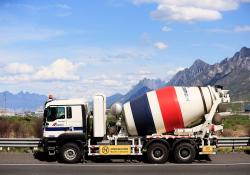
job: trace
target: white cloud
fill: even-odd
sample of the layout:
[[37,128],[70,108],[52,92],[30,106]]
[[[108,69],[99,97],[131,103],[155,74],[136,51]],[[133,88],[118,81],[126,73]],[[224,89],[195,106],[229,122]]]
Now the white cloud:
[[66,17],[72,15],[72,12],[61,12],[55,15],[58,17]]
[[35,72],[34,71],[34,70],[33,66],[27,64],[17,63],[13,63],[9,64],[2,69],[8,73],[13,74],[20,74],[18,73],[22,74]]
[[215,43],[213,44],[212,45],[212,46],[217,48],[225,50],[225,49],[228,50],[230,50],[228,49],[232,50],[230,47],[224,44],[219,43]]
[[185,69],[184,67],[169,67],[165,69],[167,71],[164,71],[164,77],[163,75],[162,80],[166,81],[167,83],[176,73]]
[[79,67],[84,65],[81,63],[75,64],[70,61],[66,59],[58,59],[51,64],[45,67],[34,68],[33,66],[25,64],[15,63],[11,63],[2,69],[6,71],[4,72],[15,74],[13,75],[4,75],[0,76],[0,82],[3,83],[17,83],[21,82],[42,81],[72,81],[79,80],[80,76],[75,74],[77,71]]
[[209,29],[206,31],[213,33],[226,33],[231,32],[229,30],[220,28],[212,28],[214,29]]
[[250,0],[237,0],[240,2],[250,2]]
[[186,68],[180,67],[178,67],[173,69],[167,70],[166,75],[166,76],[171,77],[176,74],[176,73],[185,69]]
[[138,73],[138,74],[143,76],[150,75],[153,73],[150,71],[144,70],[140,70]]
[[0,39],[0,44],[9,44],[18,42],[23,41],[42,41],[57,37],[65,35],[65,33],[64,31],[55,29],[39,28],[31,26],[18,26],[8,25],[10,26],[6,26],[0,27],[0,35],[1,41]]
[[220,28],[209,29],[206,31],[213,33],[233,33],[233,32],[237,33],[246,32],[250,32],[250,25],[243,25],[241,26],[236,26],[230,29]]
[[4,7],[8,9],[10,8],[17,9],[23,9],[27,11],[34,11],[32,12],[36,11],[45,10],[49,8],[49,6],[38,6],[30,4],[20,3],[6,3],[5,2]]
[[153,3],[157,4],[157,7],[151,14],[152,17],[158,20],[171,21],[181,21],[185,22],[204,21],[209,21],[218,20],[222,18],[222,16],[221,12],[225,11],[236,10],[239,6],[239,4],[245,2],[250,2],[247,0],[201,0],[203,1],[195,0],[134,0],[133,2],[136,4]]
[[104,80],[103,80],[102,84],[106,86],[110,86],[114,87],[117,86],[121,86],[122,85],[120,81],[112,79],[106,79]]
[[79,80],[80,78],[79,76],[74,74],[79,66],[79,64],[74,64],[68,60],[66,59],[58,59],[50,65],[46,67],[42,67],[40,70],[35,73],[34,78],[34,79],[39,80],[63,80],[67,81],[72,80]]
[[75,49],[74,53],[77,58],[84,61],[87,64],[97,64],[120,63],[124,63],[125,60],[130,62],[136,60],[148,60],[154,57],[155,51],[152,46],[149,47],[140,47],[132,48],[127,47],[115,48],[103,48],[91,47],[87,47],[76,49]]
[[184,21],[188,22],[197,21],[204,21],[217,20],[222,18],[221,14],[217,11],[208,9],[204,9],[193,7],[177,6],[159,5],[157,9],[151,13],[152,17],[156,19],[166,21],[170,20],[177,21]]
[[247,25],[243,26],[236,26],[234,29],[235,32],[250,32],[250,25]]
[[63,9],[71,9],[71,7],[69,5],[65,4],[57,4],[56,7]]
[[162,42],[157,42],[153,45],[158,49],[162,49],[161,50],[168,48],[168,45],[166,43]]
[[168,27],[169,26],[164,26],[164,28],[163,26],[161,30],[164,32],[168,32],[172,31],[172,28]]
[[70,6],[67,4],[58,4],[54,7],[58,8],[58,12],[56,14],[57,17],[66,17],[72,15],[72,13],[71,6]]
[[115,88],[123,85],[121,79],[120,75],[110,75],[102,74],[102,75],[90,77],[87,77],[89,78],[82,81],[86,84],[90,84],[89,85],[91,84],[97,86],[107,87],[111,88]]
[[9,76],[11,75],[7,76],[0,76],[0,82],[4,84],[15,84],[21,82],[26,82],[31,81],[31,77],[29,75],[25,75],[21,74],[22,75],[15,75]]

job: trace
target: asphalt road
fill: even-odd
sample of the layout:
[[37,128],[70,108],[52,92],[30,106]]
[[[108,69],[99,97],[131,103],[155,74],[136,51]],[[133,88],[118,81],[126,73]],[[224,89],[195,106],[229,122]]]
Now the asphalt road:
[[168,174],[188,175],[192,174],[207,175],[205,174],[214,175],[250,175],[250,156],[244,153],[240,153],[220,154],[211,156],[212,161],[198,161],[192,164],[181,164],[167,163],[163,165],[155,165],[140,163],[124,163],[120,162],[112,163],[82,163],[70,165],[68,164],[60,164],[55,161],[49,162],[43,161],[39,161],[33,158],[32,154],[10,153],[0,153],[0,174],[3,175],[62,175],[79,175],[89,175],[91,174],[96,175],[100,174],[115,175],[134,175],[132,174],[141,175],[139,174],[148,175]]

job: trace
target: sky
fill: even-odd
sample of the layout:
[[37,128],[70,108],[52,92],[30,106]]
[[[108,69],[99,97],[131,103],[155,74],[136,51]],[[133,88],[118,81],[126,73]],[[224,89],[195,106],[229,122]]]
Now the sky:
[[0,91],[9,91],[14,93],[25,91],[43,94],[52,94],[59,98],[82,98],[91,99],[95,93],[102,92],[108,96],[117,93],[125,93],[140,80],[144,78],[159,78],[164,81],[168,81],[175,73],[188,67],[197,59],[201,59],[210,64],[219,62],[226,57],[230,57],[243,46],[250,47],[250,0],[125,0],[1,0],[0,5]]

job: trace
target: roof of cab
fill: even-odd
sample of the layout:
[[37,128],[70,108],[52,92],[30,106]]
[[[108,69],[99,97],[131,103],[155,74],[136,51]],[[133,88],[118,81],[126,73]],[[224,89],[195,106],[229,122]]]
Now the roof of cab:
[[68,105],[66,106],[70,105],[68,106],[73,105],[85,105],[88,103],[83,99],[70,99],[68,100],[55,100],[49,101],[46,105],[46,107],[51,106],[59,106],[59,105],[61,106]]

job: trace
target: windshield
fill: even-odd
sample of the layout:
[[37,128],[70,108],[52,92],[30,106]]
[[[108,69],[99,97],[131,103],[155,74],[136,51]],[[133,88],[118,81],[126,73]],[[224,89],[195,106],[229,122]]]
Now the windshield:
[[45,109],[44,114],[44,119],[49,122],[49,121],[53,121],[57,119],[64,119],[65,117],[65,108],[63,107],[49,107]]

